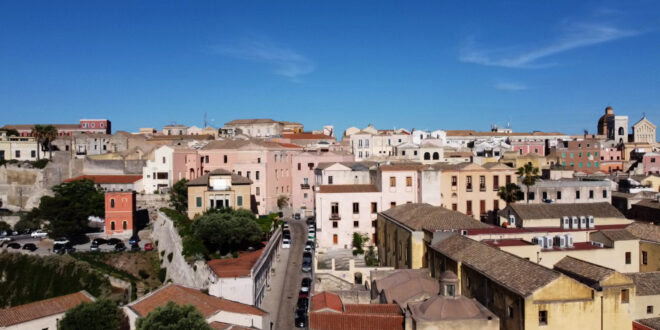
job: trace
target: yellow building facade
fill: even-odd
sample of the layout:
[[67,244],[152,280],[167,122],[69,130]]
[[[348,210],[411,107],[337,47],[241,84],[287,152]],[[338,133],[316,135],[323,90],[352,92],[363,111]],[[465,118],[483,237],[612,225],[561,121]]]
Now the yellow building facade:
[[251,210],[252,203],[251,199],[250,188],[252,181],[245,177],[237,175],[225,170],[218,169],[204,175],[196,179],[192,180],[188,183],[188,217],[192,219],[200,215],[210,208],[227,208]]

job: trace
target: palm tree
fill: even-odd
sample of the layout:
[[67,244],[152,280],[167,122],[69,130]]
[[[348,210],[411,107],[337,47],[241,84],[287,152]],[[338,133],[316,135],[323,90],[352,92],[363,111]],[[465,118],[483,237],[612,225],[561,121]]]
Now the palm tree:
[[52,159],[52,142],[57,139],[58,134],[58,130],[52,125],[48,125],[43,128],[43,130],[44,138],[47,142],[49,153],[49,158]]
[[277,205],[280,210],[281,210],[288,205],[289,201],[289,197],[285,195],[280,195],[277,200]]
[[520,188],[517,184],[513,183],[509,183],[504,186],[499,187],[498,196],[500,199],[504,200],[507,206],[518,201],[520,197],[521,192]]
[[33,137],[34,137],[37,144],[37,160],[41,159],[40,158],[40,145],[44,138],[44,126],[42,125],[36,124],[32,129],[31,133]]
[[533,166],[531,162],[529,162],[518,169],[516,173],[518,176],[522,178],[522,183],[526,186],[527,202],[529,204],[529,187],[534,185],[539,177],[539,168]]

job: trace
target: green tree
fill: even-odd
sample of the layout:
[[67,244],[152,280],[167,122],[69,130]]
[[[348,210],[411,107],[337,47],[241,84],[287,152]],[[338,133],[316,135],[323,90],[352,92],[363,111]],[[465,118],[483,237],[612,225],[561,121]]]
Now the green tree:
[[518,177],[522,178],[522,183],[526,186],[527,202],[529,204],[529,187],[534,185],[539,178],[539,168],[533,166],[531,162],[530,162],[519,168],[516,173]]
[[54,196],[45,196],[41,198],[39,207],[36,216],[41,219],[50,221],[47,229],[51,237],[72,237],[89,231],[88,222],[88,216],[104,217],[104,193],[90,180],[79,180],[66,183],[63,183],[53,187]]
[[0,221],[0,233],[5,232],[9,232],[11,231],[11,227],[8,223],[4,221]]
[[218,209],[211,209],[195,220],[193,224],[193,235],[202,241],[210,253],[218,252],[223,253],[247,249],[249,247],[255,247],[262,241],[264,234],[252,213],[248,210]]
[[190,305],[180,306],[170,301],[165,306],[159,307],[154,310],[145,317],[137,319],[136,326],[136,330],[186,330],[191,329],[210,330],[211,328],[206,322],[204,317],[194,306]]
[[183,214],[187,211],[188,207],[188,189],[187,185],[189,181],[186,179],[181,179],[175,183],[169,193],[170,199],[170,204],[179,212]]
[[373,246],[370,246],[365,254],[365,262],[367,266],[372,267],[378,266],[378,259],[377,255]]
[[289,197],[285,195],[279,195],[277,199],[277,205],[280,210],[281,210],[287,206],[288,206],[289,202]]
[[82,303],[66,312],[66,313],[59,323],[58,329],[63,330],[81,330],[90,329],[91,324],[94,329],[105,330],[116,330],[120,328],[121,321],[124,318],[123,314],[115,303],[106,299],[102,299],[89,303]]
[[45,143],[46,143],[49,153],[49,159],[52,159],[52,142],[57,139],[58,135],[58,130],[52,125],[48,125],[43,127],[43,138]]
[[40,152],[41,146],[45,136],[45,126],[41,125],[35,125],[32,129],[31,133],[33,138],[35,138],[35,142],[37,143],[37,160],[41,159],[40,158]]
[[15,129],[5,129],[4,131],[6,132],[7,136],[19,136],[19,132]]
[[500,186],[498,192],[498,197],[505,201],[506,205],[508,205],[517,202],[521,196],[521,192],[520,188],[517,184],[513,183],[509,183],[504,186]]
[[369,239],[367,235],[358,233],[359,232],[354,232],[353,234],[352,247],[354,248],[353,252],[353,256],[354,255],[364,254],[364,250],[363,247],[365,243],[369,241]]

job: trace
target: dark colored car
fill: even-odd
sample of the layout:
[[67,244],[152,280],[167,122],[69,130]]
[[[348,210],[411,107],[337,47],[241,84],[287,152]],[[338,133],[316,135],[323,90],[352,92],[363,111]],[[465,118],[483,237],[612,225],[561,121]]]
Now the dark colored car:
[[309,292],[306,292],[301,290],[299,293],[299,298],[309,298]]
[[97,244],[92,243],[90,246],[90,251],[99,251],[100,249],[99,250],[99,245]]
[[311,272],[312,268],[312,256],[310,252],[303,252],[302,264],[302,268],[301,266],[303,272]]
[[22,246],[18,243],[13,242],[13,243],[8,244],[7,247],[8,248],[16,249],[20,249],[21,247]]
[[315,223],[315,219],[312,215],[310,218],[309,216],[306,220],[306,222],[309,226],[309,224]]
[[95,238],[92,242],[92,244],[97,245],[103,245],[108,243],[108,240],[101,238]]
[[55,244],[53,247],[53,252],[57,254],[64,254],[65,252],[65,245],[63,244]]
[[123,244],[121,240],[116,238],[112,238],[107,241],[108,246],[109,245],[116,245],[120,243],[122,243]]
[[295,327],[300,328],[306,328],[308,323],[306,310],[302,309],[296,309],[294,319]]
[[305,245],[304,250],[305,252],[309,252],[313,251],[314,247],[314,242],[308,240]]
[[299,298],[297,301],[297,306],[296,304],[297,309],[302,309],[306,311],[309,305],[309,302],[308,298]]
[[301,218],[301,217],[300,213],[296,213],[294,216],[295,221],[296,220],[300,220]]
[[33,243],[27,243],[26,245],[25,243],[22,249],[24,250],[28,250],[32,252],[33,252],[39,248]]
[[139,251],[141,250],[140,246],[137,244],[132,244],[131,247],[130,251],[134,252]]
[[312,281],[311,278],[307,277],[306,277],[302,279],[301,284],[301,290],[305,290],[309,292],[311,288]]
[[134,236],[130,238],[129,243],[131,245],[137,244],[140,241],[139,238],[140,237]]
[[126,247],[124,243],[120,241],[119,243],[115,244],[115,249],[113,249],[117,252],[125,251],[126,249]]
[[65,252],[68,254],[72,253],[76,251],[76,248],[70,243],[66,243],[64,247]]

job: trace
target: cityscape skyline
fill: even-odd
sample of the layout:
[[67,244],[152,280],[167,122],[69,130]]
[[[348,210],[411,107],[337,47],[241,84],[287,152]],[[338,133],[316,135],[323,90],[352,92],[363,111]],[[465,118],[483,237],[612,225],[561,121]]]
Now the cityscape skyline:
[[339,132],[350,126],[363,127],[370,123],[380,128],[489,130],[491,124],[506,125],[509,121],[514,131],[559,131],[572,135],[597,130],[591,119],[602,114],[606,106],[613,106],[617,114],[628,115],[632,125],[645,113],[652,122],[660,122],[660,100],[658,96],[660,65],[654,60],[660,53],[657,3],[642,1],[633,4],[607,3],[500,4],[478,3],[463,5],[424,3],[415,8],[398,8],[394,3],[379,3],[378,8],[367,3],[337,6],[319,3],[267,4],[206,3],[193,6],[177,4],[56,4],[2,3],[0,11],[5,33],[0,35],[0,44],[5,45],[0,53],[0,108],[4,110],[1,124],[38,122],[51,123],[68,122],[83,117],[111,118],[115,130],[137,131],[140,126],[162,126],[172,122],[201,126],[205,112],[214,128],[236,118],[268,118],[301,122],[312,130],[330,124]]

